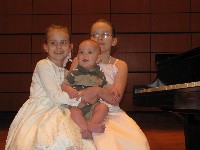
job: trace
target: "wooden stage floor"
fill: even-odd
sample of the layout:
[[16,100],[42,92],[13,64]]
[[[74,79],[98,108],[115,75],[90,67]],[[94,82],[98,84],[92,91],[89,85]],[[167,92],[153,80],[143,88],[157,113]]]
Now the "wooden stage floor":
[[[128,113],[138,124],[144,132],[149,142],[151,149],[152,150],[185,150],[185,143],[183,125],[180,120],[176,117],[169,113],[163,112],[128,112]],[[9,127],[10,124],[15,114],[16,113],[6,112],[0,112],[0,150],[4,150],[7,134]]]

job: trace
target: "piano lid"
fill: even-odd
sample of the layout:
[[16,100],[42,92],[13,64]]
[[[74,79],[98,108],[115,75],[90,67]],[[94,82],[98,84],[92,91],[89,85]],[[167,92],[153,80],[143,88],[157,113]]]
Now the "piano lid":
[[174,56],[163,61],[157,63],[157,69],[158,67],[157,74],[157,78],[162,81],[165,85],[180,84],[189,82],[193,82],[200,81],[200,47],[198,47],[191,50]]

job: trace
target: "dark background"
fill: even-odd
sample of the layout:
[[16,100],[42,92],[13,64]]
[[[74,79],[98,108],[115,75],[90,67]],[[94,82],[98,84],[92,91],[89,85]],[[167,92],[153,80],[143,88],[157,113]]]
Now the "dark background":
[[155,54],[160,53],[181,53],[200,46],[200,0],[8,0],[1,0],[0,3],[0,111],[17,111],[28,98],[31,81],[31,77],[37,61],[45,57],[41,46],[43,41],[43,35],[46,27],[52,24],[60,24],[68,26],[72,35],[71,40],[74,45],[74,49],[73,53],[76,54],[77,49],[80,42],[89,37],[90,25],[99,18],[104,18],[112,21],[116,28],[118,40],[118,44],[114,56],[127,62],[129,67],[129,71],[127,87],[121,105],[122,109],[126,111],[157,111],[157,108],[146,108],[134,106],[132,96],[133,85],[145,85],[149,84],[155,80],[156,76]]

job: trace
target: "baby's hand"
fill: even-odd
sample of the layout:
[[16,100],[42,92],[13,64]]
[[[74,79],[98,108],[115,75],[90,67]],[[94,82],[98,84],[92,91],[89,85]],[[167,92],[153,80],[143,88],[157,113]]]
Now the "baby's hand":
[[87,104],[92,104],[96,103],[96,102],[98,99],[98,97],[96,93],[97,93],[96,90],[98,90],[99,87],[89,87],[83,90],[79,91],[79,93],[77,97],[77,99],[81,98],[81,101]]
[[72,88],[68,90],[69,97],[70,99],[75,98],[78,96],[78,91],[76,89]]
[[75,98],[78,96],[78,91],[72,87],[64,83],[61,84],[61,89],[66,92],[68,93],[70,99]]
[[114,96],[113,98],[113,102],[114,101],[118,103],[120,102],[120,97],[116,96]]
[[120,95],[117,89],[115,88],[111,88],[113,89],[109,92],[112,94],[114,94],[113,101],[118,102],[119,104],[120,100]]

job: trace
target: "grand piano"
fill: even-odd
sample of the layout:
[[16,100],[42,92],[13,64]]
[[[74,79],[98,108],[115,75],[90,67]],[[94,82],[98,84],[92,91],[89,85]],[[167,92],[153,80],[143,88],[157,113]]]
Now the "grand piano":
[[133,85],[133,102],[135,105],[151,107],[158,107],[163,110],[171,112],[179,117],[183,121],[184,125],[185,141],[185,145],[187,150],[196,150],[200,149],[200,47],[198,47],[180,54],[172,55],[165,55],[160,54],[156,55],[157,71],[157,78],[152,84],[148,85]]

